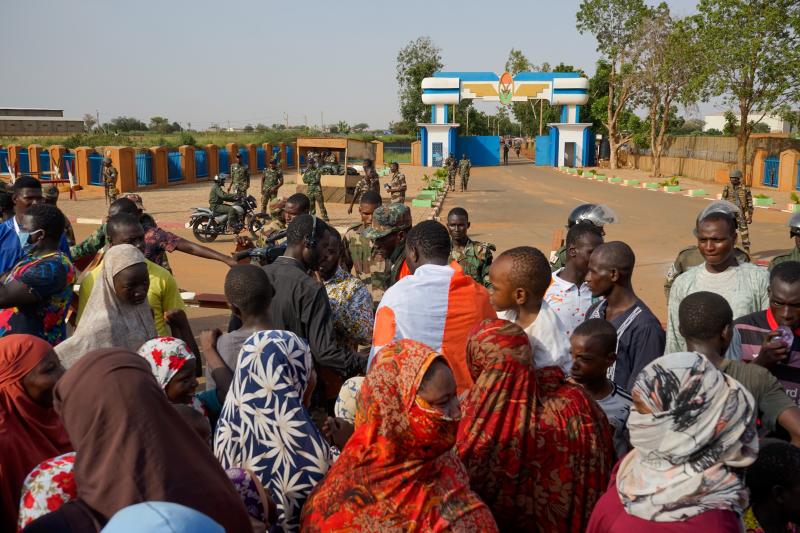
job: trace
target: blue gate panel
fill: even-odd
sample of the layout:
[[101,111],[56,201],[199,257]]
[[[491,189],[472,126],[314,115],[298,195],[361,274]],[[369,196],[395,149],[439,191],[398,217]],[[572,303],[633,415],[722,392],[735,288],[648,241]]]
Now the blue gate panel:
[[779,177],[778,171],[779,169],[779,158],[776,156],[770,156],[764,159],[764,166],[763,185],[771,187],[778,187]]
[[266,153],[264,147],[260,147],[256,149],[256,162],[257,170],[262,170],[266,168]]
[[207,154],[205,150],[195,150],[195,158],[196,178],[203,178],[208,177],[208,171]]
[[[500,137],[496,136],[460,136],[456,138],[456,148],[455,152],[457,159],[462,154],[466,154],[471,161],[473,166],[495,166],[500,164]],[[437,165],[434,155],[434,166],[439,166],[442,164]]]
[[75,164],[75,153],[67,152],[63,154],[61,162],[61,179],[68,179],[69,176],[69,172],[72,172],[74,178],[76,173]]
[[29,173],[30,171],[29,158],[28,149],[23,149],[18,152],[18,169],[20,173]]
[[50,153],[45,150],[39,153],[39,179],[53,179],[53,176],[49,174],[51,168]]
[[535,164],[538,166],[552,166],[552,162],[550,146],[550,142],[551,140],[549,135],[540,135],[535,137]]
[[286,154],[287,166],[289,167],[293,166],[293,154],[292,147],[287,145],[286,150]]
[[239,153],[241,160],[241,164],[245,166],[249,166],[249,154],[247,149],[245,148],[241,148],[239,149]]
[[150,153],[140,152],[136,154],[135,159],[137,179],[137,186],[145,186],[152,185],[154,182],[152,171],[152,154]]
[[181,160],[182,156],[180,152],[168,152],[168,181],[173,182],[177,181],[181,181],[183,178],[181,166]]
[[89,170],[89,183],[92,185],[101,186],[103,185],[102,178],[102,168],[103,156],[97,153],[93,153],[88,156]]
[[0,149],[0,173],[10,173],[9,168],[9,158],[7,149]]
[[800,191],[800,160],[798,160],[797,165],[796,179],[795,184],[795,188]]
[[227,149],[219,149],[219,173],[229,173],[230,166],[229,163],[229,155]]

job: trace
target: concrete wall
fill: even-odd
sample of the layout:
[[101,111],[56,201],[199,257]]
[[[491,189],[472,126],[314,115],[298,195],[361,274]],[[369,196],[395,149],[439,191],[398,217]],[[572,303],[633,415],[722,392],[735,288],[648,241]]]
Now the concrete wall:
[[17,117],[4,117],[0,116],[0,135],[52,135],[70,133],[79,133],[85,130],[83,122],[79,120],[57,119]]

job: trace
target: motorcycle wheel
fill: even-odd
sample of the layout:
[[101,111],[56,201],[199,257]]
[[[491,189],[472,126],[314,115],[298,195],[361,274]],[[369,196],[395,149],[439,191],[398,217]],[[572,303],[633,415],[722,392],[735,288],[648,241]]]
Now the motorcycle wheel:
[[217,234],[214,229],[209,227],[211,220],[209,216],[202,216],[197,218],[192,226],[192,230],[195,237],[198,241],[206,243],[212,242],[217,238]]
[[248,216],[248,220],[246,222],[247,227],[253,238],[257,238],[258,232],[272,219],[269,215],[265,213],[255,213]]

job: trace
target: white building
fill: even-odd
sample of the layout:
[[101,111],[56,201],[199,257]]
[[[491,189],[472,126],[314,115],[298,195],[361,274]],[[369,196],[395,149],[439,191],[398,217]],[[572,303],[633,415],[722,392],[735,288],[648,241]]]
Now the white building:
[[[767,115],[759,122],[768,125],[771,133],[792,133],[793,129],[792,124],[775,115]],[[723,112],[704,116],[704,121],[703,132],[712,129],[723,131],[725,126],[726,121]],[[749,114],[748,121],[756,122],[760,118],[761,114]],[[740,114],[734,113],[738,120]]]

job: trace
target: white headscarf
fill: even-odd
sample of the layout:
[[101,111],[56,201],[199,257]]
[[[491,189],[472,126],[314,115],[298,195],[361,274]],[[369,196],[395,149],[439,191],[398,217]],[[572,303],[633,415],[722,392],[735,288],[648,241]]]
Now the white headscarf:
[[114,289],[114,276],[123,270],[133,265],[145,262],[145,257],[138,248],[128,244],[124,244],[110,247],[105,254],[101,273],[94,285],[81,320],[72,337],[57,346],[56,351],[65,367],[69,368],[90,350],[114,347],[124,348],[136,352],[143,343],[157,336],[152,310],[146,300],[138,305],[131,305],[121,302]]
[[632,408],[628,421],[631,444],[635,447],[620,464],[616,485],[621,500],[628,514],[644,519],[658,522],[681,521],[710,510],[730,510],[741,514],[748,502],[747,491],[734,469],[746,467],[755,461],[758,450],[753,397],[740,383],[721,372],[703,354],[682,352],[670,354],[655,360],[641,371],[632,390],[633,399],[649,408],[652,413],[642,414]]

